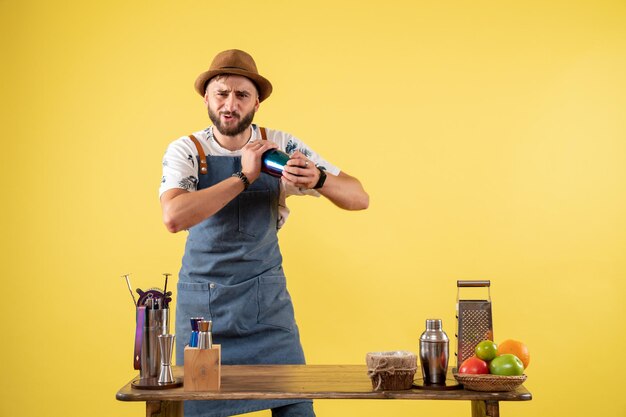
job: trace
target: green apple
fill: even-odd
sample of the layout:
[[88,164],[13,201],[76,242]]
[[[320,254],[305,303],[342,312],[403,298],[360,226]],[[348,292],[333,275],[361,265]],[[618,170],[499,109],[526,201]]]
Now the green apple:
[[516,356],[512,354],[504,354],[494,358],[489,364],[489,369],[491,374],[497,375],[514,376],[518,376],[523,374],[524,369],[522,361]]

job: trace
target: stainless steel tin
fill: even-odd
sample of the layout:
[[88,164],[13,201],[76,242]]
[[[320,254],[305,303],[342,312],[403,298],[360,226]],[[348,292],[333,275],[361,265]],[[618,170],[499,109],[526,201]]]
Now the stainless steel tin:
[[158,335],[169,334],[169,309],[147,309],[146,320],[144,327],[144,333],[142,342],[141,357],[141,363],[140,378],[151,378],[159,376],[161,362],[160,357],[160,353],[158,343]]
[[426,319],[426,329],[420,337],[420,362],[423,376],[425,384],[445,384],[449,357],[449,339],[442,327],[442,321],[439,319]]
[[282,177],[282,173],[287,162],[291,157],[287,154],[277,149],[271,149],[262,154],[262,165],[261,170],[266,173],[273,176],[278,178]]

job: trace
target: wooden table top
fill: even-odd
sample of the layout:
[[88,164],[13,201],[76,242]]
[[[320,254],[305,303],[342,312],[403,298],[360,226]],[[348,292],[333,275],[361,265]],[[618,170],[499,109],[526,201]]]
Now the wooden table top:
[[[186,392],[182,387],[164,390],[147,390],[131,388],[131,381],[118,391],[116,398],[121,401],[173,401],[196,400],[263,399],[399,399],[422,400],[475,400],[498,401],[525,401],[533,399],[531,393],[522,386],[511,392],[479,392],[462,389],[450,390],[438,390],[416,389],[397,391],[374,391],[367,375],[366,365],[223,365],[221,370],[222,378],[220,391]],[[173,367],[175,377],[183,375],[183,367]],[[455,379],[449,374],[450,380]]]

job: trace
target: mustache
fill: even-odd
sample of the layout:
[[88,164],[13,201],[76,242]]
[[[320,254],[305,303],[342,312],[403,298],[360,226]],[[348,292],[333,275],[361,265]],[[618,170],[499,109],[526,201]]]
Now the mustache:
[[239,112],[233,111],[222,111],[218,114],[225,116],[230,116],[240,118],[240,116]]

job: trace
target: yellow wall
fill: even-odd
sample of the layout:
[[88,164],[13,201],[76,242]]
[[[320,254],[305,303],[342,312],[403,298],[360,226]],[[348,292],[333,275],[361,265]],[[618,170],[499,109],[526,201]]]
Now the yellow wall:
[[[162,286],[161,272],[178,272],[185,235],[169,235],[161,223],[157,197],[162,155],[170,140],[208,125],[208,117],[191,84],[218,51],[235,47],[250,51],[275,87],[274,95],[262,105],[256,121],[297,135],[344,170],[360,178],[371,195],[371,209],[358,213],[342,212],[323,199],[291,199],[292,216],[280,236],[290,286],[309,363],[363,363],[367,351],[386,349],[416,349],[425,318],[440,317],[452,337],[457,279],[491,279],[496,339],[519,338],[529,345],[533,355],[526,386],[535,394],[533,402],[502,404],[502,415],[624,416],[623,378],[626,252],[626,4],[622,1],[386,1],[247,2],[181,1],[0,1],[1,93],[2,270],[0,416],[85,416],[87,406],[96,406],[90,416],[142,416],[141,404],[116,402],[113,394],[132,377],[133,305],[120,274],[131,271],[134,287]],[[449,402],[319,401],[316,407],[320,416],[470,415],[469,404]]]

